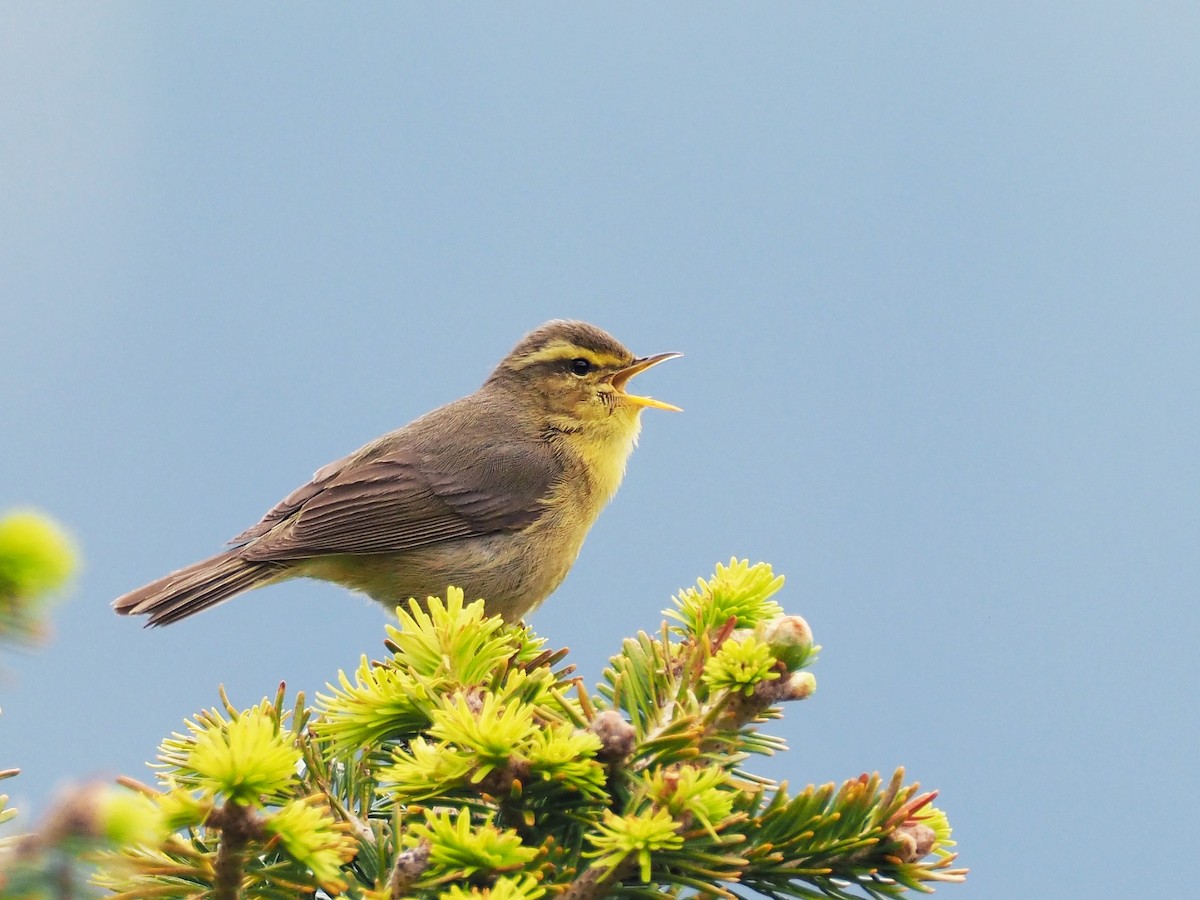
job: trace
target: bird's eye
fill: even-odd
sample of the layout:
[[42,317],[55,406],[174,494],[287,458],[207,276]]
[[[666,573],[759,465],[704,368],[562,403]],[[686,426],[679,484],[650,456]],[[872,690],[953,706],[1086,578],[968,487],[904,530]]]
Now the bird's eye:
[[592,371],[593,367],[592,363],[588,360],[584,358],[576,358],[570,361],[570,370],[574,375],[582,377]]

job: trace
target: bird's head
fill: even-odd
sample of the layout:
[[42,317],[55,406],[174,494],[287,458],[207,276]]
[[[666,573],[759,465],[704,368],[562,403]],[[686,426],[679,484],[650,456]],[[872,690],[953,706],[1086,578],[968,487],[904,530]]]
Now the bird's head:
[[654,365],[682,354],[672,352],[638,358],[604,330],[581,321],[554,320],[527,334],[496,368],[487,383],[515,392],[522,400],[522,407],[540,416],[544,426],[566,435],[576,435],[578,442],[632,441],[637,435],[639,412],[648,407],[678,411],[678,407],[644,396],[626,392],[630,378]]

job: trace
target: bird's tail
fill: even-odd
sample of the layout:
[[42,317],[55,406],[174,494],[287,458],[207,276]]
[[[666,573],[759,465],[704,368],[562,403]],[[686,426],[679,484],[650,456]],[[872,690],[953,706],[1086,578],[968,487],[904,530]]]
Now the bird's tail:
[[282,571],[278,565],[268,562],[247,561],[239,556],[239,550],[235,548],[181,569],[119,598],[112,604],[116,612],[125,615],[149,615],[147,626],[165,625],[207,609],[245,591],[279,579]]

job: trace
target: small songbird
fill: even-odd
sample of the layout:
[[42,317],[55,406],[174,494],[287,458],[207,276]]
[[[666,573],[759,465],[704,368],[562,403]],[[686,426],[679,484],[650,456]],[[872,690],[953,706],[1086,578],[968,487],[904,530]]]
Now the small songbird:
[[232,548],[128,593],[113,603],[118,614],[148,614],[148,625],[170,624],[251,589],[292,578],[307,577],[334,582],[365,594],[391,608],[409,598],[443,594],[450,584],[486,601],[487,612],[514,623],[539,605],[565,578],[599,512],[617,490],[640,429],[640,410],[649,407],[678,411],[677,407],[624,390],[632,376],[679,353],[637,358],[604,330],[583,322],[558,320],[546,323],[523,338],[477,391],[427,414],[325,467],[231,542]]

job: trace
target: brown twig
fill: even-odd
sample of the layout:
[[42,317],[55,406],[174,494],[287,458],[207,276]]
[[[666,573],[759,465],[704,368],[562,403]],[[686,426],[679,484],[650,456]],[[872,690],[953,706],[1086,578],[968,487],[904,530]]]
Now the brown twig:
[[230,800],[209,815],[205,825],[221,830],[221,839],[214,867],[214,900],[237,900],[241,895],[246,846],[251,840],[263,838],[262,821],[256,817],[248,807]]

